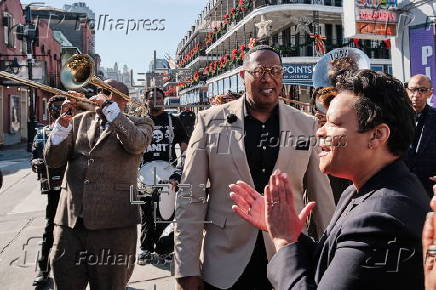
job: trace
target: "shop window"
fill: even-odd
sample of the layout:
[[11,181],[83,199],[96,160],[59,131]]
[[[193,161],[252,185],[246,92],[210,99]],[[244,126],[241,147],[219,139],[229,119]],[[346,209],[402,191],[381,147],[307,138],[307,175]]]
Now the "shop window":
[[284,46],[289,46],[291,43],[291,32],[289,27],[284,30],[283,31],[283,42]]
[[6,12],[4,12],[3,15],[3,21],[2,25],[3,25],[4,36],[4,40],[5,44],[9,47],[14,47],[15,45],[15,36],[13,32],[13,20],[12,15]]
[[230,80],[227,76],[226,78],[224,78],[223,82],[224,84],[223,93],[227,93],[230,89]]
[[337,44],[343,44],[343,29],[341,25],[336,25],[336,34]]
[[208,97],[210,98],[214,96],[214,83],[209,83],[208,86]]
[[233,92],[238,92],[238,85],[237,83],[238,79],[236,74],[234,75],[230,78],[230,90]]
[[240,74],[237,75],[238,81],[238,88],[237,92],[239,93],[240,92],[244,92],[245,90],[244,81],[240,76]]
[[43,107],[43,115],[42,117],[43,121],[48,121],[48,108],[47,99],[43,99],[42,101]]

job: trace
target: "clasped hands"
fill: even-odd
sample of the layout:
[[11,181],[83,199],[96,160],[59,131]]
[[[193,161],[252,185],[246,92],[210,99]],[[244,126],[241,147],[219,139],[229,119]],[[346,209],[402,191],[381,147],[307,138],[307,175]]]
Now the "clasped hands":
[[[111,122],[120,110],[118,106],[115,102],[111,103],[107,102],[109,100],[107,96],[103,94],[99,94],[88,99],[97,104],[96,111],[100,116],[102,118]],[[68,128],[72,120],[73,116],[72,112],[75,112],[77,109],[77,100],[72,98],[67,100],[62,104],[61,111],[61,115],[59,119],[60,125],[65,128]],[[85,98],[83,94],[72,91],[67,92],[79,98]],[[113,110],[108,110],[104,111],[103,109],[110,106],[114,106]]]
[[294,195],[287,174],[276,170],[270,178],[269,184],[265,187],[263,196],[256,191],[249,185],[241,180],[228,186],[232,191],[230,195],[235,204],[231,209],[242,218],[257,228],[268,232],[277,250],[284,246],[297,241],[305,226],[307,218],[315,206],[316,202],[309,202],[298,215],[296,211],[294,203]]

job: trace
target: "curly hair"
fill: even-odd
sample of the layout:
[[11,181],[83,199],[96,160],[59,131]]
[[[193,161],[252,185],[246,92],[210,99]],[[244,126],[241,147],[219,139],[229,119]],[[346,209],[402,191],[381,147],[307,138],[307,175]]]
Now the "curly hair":
[[327,87],[325,88],[321,88],[314,93],[314,100],[317,101],[325,107],[327,108],[329,107],[332,100],[336,97],[337,93],[337,91],[335,87]]
[[339,93],[343,91],[350,91],[359,98],[354,106],[358,119],[359,133],[363,133],[368,131],[383,123],[387,124],[390,129],[390,135],[388,141],[388,148],[393,155],[400,156],[406,152],[413,140],[415,132],[415,114],[411,102],[403,85],[400,81],[389,75],[382,72],[377,72],[370,70],[361,70],[354,72],[348,72],[342,75],[338,80],[336,87]]
[[353,56],[348,56],[338,59],[336,59],[330,62],[330,66],[331,66],[328,72],[328,77],[331,83],[331,84],[335,85],[336,82],[340,76],[341,75],[347,72],[354,72],[358,70],[359,69],[357,59]]

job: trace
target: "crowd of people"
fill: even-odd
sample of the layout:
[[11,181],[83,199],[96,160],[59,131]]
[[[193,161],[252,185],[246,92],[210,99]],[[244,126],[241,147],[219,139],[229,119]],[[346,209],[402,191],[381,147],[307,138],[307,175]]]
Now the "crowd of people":
[[[282,90],[283,71],[281,57],[273,48],[260,44],[246,53],[240,76],[244,80],[245,92],[240,98],[198,113],[194,126],[164,111],[163,90],[155,88],[147,92],[146,99],[149,115],[131,116],[124,113],[127,101],[115,93],[103,91],[91,98],[98,106],[77,111],[80,104],[56,95],[49,101],[50,125],[40,129],[35,137],[32,166],[41,182],[41,192],[47,195],[46,224],[38,273],[33,285],[46,283],[52,268],[56,289],[107,289],[125,289],[136,263],[143,265],[151,263],[154,255],[169,254],[175,265],[176,290],[221,289],[245,290],[326,289],[436,289],[436,199],[432,198],[436,190],[436,110],[427,104],[433,92],[431,80],[425,75],[414,75],[406,85],[389,75],[369,70],[359,70],[351,58],[333,62],[329,77],[332,86],[315,90],[313,96],[314,117],[279,101]],[[173,169],[149,192],[138,191],[138,170],[153,162],[163,162]],[[173,200],[174,212],[167,218],[156,207],[162,200],[164,184],[177,194]],[[119,81],[107,80],[107,84],[127,95],[129,89]],[[136,250],[137,224],[141,224],[140,251]],[[140,196],[140,206],[132,202],[132,196]],[[187,112],[185,120],[193,120],[193,115]]]

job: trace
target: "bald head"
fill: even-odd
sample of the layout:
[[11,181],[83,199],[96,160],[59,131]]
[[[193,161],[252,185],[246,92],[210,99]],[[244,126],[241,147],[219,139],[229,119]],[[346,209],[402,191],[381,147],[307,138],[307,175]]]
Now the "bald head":
[[425,87],[430,88],[432,87],[432,83],[430,78],[425,75],[421,74],[416,74],[418,75],[415,75],[410,79],[409,84],[412,83],[419,83],[425,85]]
[[[127,86],[123,83],[112,79],[107,79],[109,80],[105,80],[105,83],[118,90],[122,93],[128,96],[129,96],[129,90]],[[117,103],[122,111],[124,111],[125,108],[128,102],[128,101],[118,95],[113,93],[111,99]]]
[[418,113],[422,112],[427,104],[428,100],[433,93],[431,80],[425,75],[419,74],[412,77],[408,83],[407,93],[412,103],[414,110]]

